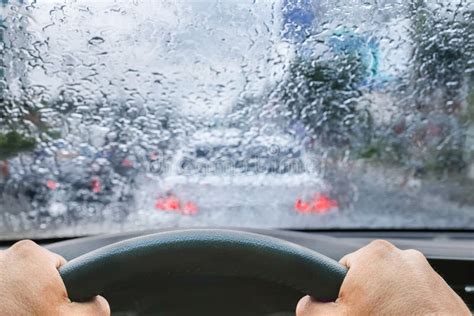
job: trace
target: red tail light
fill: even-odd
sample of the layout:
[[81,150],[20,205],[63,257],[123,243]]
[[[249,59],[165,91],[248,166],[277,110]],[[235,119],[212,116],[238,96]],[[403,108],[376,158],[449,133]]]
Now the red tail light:
[[165,210],[165,199],[161,198],[159,198],[156,200],[155,207],[156,209],[161,210]]
[[337,208],[339,207],[338,202],[335,200],[330,199],[328,196],[320,194],[315,195],[314,206],[315,211],[320,213],[324,213],[330,210],[330,209]]
[[187,202],[184,206],[183,210],[183,214],[188,215],[194,215],[198,213],[198,208],[196,204],[192,202]]
[[52,180],[47,180],[46,186],[51,190],[56,190],[58,186],[58,183],[56,181]]
[[294,206],[296,211],[303,214],[310,213],[317,213],[321,214],[329,212],[331,209],[338,208],[339,206],[337,201],[330,198],[324,194],[317,193],[311,201],[304,201],[301,199],[297,199]]
[[303,213],[307,213],[311,212],[311,207],[310,203],[306,202],[304,202],[300,199],[297,199],[296,203],[295,201],[295,208],[298,212]]
[[185,215],[196,215],[198,212],[198,207],[195,203],[191,202],[182,203],[177,197],[173,196],[168,196],[164,198],[158,198],[155,203],[155,208],[160,211],[167,211],[179,213]]
[[123,163],[121,163],[123,167],[130,168],[134,167],[133,166],[133,162],[130,160],[126,158],[121,162]]
[[181,204],[179,200],[175,197],[171,196],[170,198],[169,196],[165,202],[165,209],[170,210],[171,210],[175,211],[180,210],[181,206],[179,205]]
[[101,183],[99,179],[98,178],[94,178],[91,182],[91,190],[95,193],[99,193],[101,190]]

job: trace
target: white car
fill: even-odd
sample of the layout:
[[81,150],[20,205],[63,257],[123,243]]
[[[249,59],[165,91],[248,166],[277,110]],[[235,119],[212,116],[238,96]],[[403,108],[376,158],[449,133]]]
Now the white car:
[[257,135],[253,137],[234,129],[198,132],[191,137],[190,141],[179,150],[170,164],[168,171],[163,177],[148,176],[141,179],[137,192],[140,196],[134,200],[140,201],[139,210],[148,210],[153,207],[156,212],[175,213],[181,215],[199,215],[204,221],[226,219],[230,216],[238,216],[234,212],[245,212],[259,216],[266,216],[258,212],[270,212],[291,216],[296,212],[305,213],[324,213],[338,209],[338,203],[327,195],[327,187],[298,142],[283,134],[276,136]]

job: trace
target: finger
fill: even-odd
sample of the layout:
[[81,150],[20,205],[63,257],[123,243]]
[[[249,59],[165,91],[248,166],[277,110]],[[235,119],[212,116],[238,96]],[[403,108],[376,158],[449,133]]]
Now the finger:
[[362,255],[367,252],[368,248],[370,244],[369,244],[355,251],[348,254],[347,254],[339,260],[339,263],[348,268],[350,268],[360,255]]
[[88,302],[81,303],[75,302],[69,304],[69,308],[68,315],[87,316],[91,315],[98,316],[109,316],[111,312],[110,311],[110,307],[107,301],[104,297],[100,296],[96,296],[95,298]]
[[59,255],[56,254],[56,268],[59,268],[67,263],[67,260],[63,257]]
[[332,302],[328,303],[324,303],[318,302],[309,296],[304,296],[298,303],[296,309],[296,316],[303,316],[326,315],[334,315],[338,314],[338,307],[337,303]]
[[356,262],[367,258],[371,258],[374,256],[384,256],[388,254],[399,250],[394,245],[387,241],[383,240],[374,240],[367,245],[343,257],[339,262],[343,265],[349,268],[351,266]]
[[66,263],[66,260],[62,257],[40,246],[34,242],[30,240],[23,240],[16,243],[8,249],[8,253],[21,258],[21,260],[26,260],[31,261],[37,263],[49,263],[53,264],[57,268],[58,268]]
[[40,256],[47,259],[48,263],[52,264],[57,269],[58,269],[65,264],[66,264],[67,261],[61,256],[48,250],[48,249],[38,246],[38,256]]
[[55,266],[58,269],[67,263],[67,260],[63,257],[46,249],[43,249],[47,252]]
[[351,262],[351,258],[353,254],[354,253],[351,253],[344,256],[344,257],[339,260],[339,263],[344,266],[348,268],[350,268]]
[[402,250],[402,253],[404,256],[414,260],[418,262],[427,262],[427,260],[424,254],[418,250],[414,249],[408,249],[406,250]]
[[354,263],[365,251],[365,247],[359,249],[351,253],[347,254],[339,260],[339,263],[344,266],[348,268],[350,268]]

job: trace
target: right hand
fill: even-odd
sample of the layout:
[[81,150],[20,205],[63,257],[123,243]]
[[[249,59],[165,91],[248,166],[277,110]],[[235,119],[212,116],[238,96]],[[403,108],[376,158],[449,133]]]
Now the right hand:
[[422,253],[416,250],[400,250],[387,241],[375,241],[370,244],[342,258],[340,262],[349,269],[341,287],[338,299],[334,302],[326,303],[318,302],[308,296],[302,298],[298,304],[296,314],[298,316],[331,315],[467,315],[472,315],[462,300],[432,268]]

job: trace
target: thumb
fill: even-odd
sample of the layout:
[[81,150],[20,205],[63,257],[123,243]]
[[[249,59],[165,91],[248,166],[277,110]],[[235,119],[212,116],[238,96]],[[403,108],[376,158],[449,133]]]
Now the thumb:
[[69,311],[67,315],[82,316],[96,316],[94,315],[103,316],[108,316],[111,314],[110,307],[106,299],[101,296],[96,296],[90,301],[82,303],[72,302],[69,306]]
[[304,296],[298,303],[296,309],[296,316],[308,316],[325,315],[323,316],[330,315],[340,315],[339,308],[338,304],[334,302],[323,303],[315,300],[309,296]]

